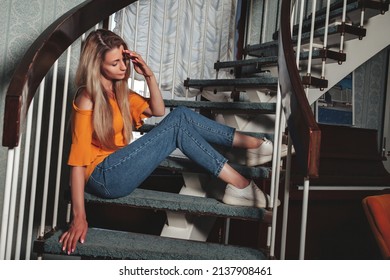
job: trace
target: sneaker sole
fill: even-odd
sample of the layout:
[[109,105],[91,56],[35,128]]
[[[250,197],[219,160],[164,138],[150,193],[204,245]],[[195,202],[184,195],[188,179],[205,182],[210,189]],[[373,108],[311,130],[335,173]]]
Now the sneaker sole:
[[[248,159],[240,159],[234,156],[233,154],[228,153],[225,155],[229,160],[230,161],[241,165],[245,165],[249,167],[252,167],[265,164],[272,161],[272,155],[262,156],[255,156],[251,159],[247,158]],[[283,158],[287,156],[288,151],[286,150],[282,150],[281,153],[281,158]],[[292,150],[292,154],[294,154],[296,150]]]
[[254,166],[261,165],[270,162],[272,159],[272,155],[267,155],[269,156],[263,156],[259,158],[247,159],[246,164],[246,165],[251,167]]
[[245,199],[242,199],[234,197],[223,197],[222,202],[229,205],[240,206],[245,206],[262,208],[266,208],[267,205],[257,203],[253,201]]
[[[267,205],[258,204],[246,199],[241,199],[234,197],[224,197],[222,200],[222,202],[229,205],[240,206],[245,206],[262,208],[266,208],[270,206],[269,204],[270,204],[269,198],[267,196]],[[278,198],[277,203],[277,207],[281,205],[281,202]]]
[[[248,159],[247,160],[246,165],[250,167],[251,167],[264,164],[269,162],[272,161],[272,155],[267,155],[269,156],[262,156],[258,158]],[[287,156],[287,150],[283,150],[281,153],[280,157],[283,158]]]

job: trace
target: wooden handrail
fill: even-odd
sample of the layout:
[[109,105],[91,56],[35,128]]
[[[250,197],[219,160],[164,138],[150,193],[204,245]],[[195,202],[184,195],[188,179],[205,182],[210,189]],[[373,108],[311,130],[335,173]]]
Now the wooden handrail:
[[295,150],[297,159],[300,165],[299,169],[304,177],[318,177],[319,171],[320,146],[321,138],[321,131],[315,120],[313,113],[306,97],[306,94],[302,84],[300,75],[296,63],[295,53],[293,47],[293,43],[291,37],[291,28],[290,24],[291,14],[291,0],[283,0],[281,8],[281,19],[279,39],[279,78],[282,97],[282,105],[286,116],[288,128]]
[[20,127],[26,115],[29,106],[39,85],[54,63],[68,47],[82,35],[95,25],[108,17],[115,12],[127,6],[137,0],[88,0],[72,9],[59,18],[48,27],[35,41],[27,51],[17,67],[13,75],[8,88],[5,101],[5,107],[2,145],[11,149],[19,145]]

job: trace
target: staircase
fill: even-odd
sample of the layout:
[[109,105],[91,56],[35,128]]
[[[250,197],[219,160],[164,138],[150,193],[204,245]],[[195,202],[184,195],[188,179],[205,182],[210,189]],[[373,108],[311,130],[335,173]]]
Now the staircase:
[[[286,131],[290,148],[293,142],[298,172],[307,180],[318,177],[321,133],[315,121],[310,105],[323,94],[323,90],[332,86],[337,80],[345,77],[340,72],[351,72],[356,60],[362,63],[390,43],[386,41],[376,44],[372,54],[366,51],[357,59],[350,55],[364,43],[366,37],[373,32],[370,26],[371,21],[379,21],[381,26],[389,26],[389,1],[372,1],[364,0],[348,1],[343,10],[343,1],[337,1],[327,8],[312,11],[301,23],[290,28],[290,1],[283,0],[281,7],[281,31],[275,33],[272,41],[253,45],[245,45],[243,49],[243,59],[235,61],[216,61],[214,67],[216,71],[230,67],[235,74],[235,79],[188,79],[183,81],[185,87],[199,90],[202,100],[165,100],[166,107],[173,109],[178,106],[186,106],[203,113],[222,116],[225,122],[239,130],[262,137],[272,138],[276,147],[272,163],[264,166],[248,167],[232,162],[232,166],[242,174],[262,183],[270,189],[272,201],[270,208],[236,207],[220,203],[221,186],[185,157],[173,155],[162,162],[157,171],[163,170],[174,176],[181,175],[184,183],[180,191],[164,191],[142,186],[127,197],[108,200],[85,194],[86,203],[98,207],[119,207],[129,215],[143,210],[164,213],[166,220],[160,234],[154,234],[90,227],[86,244],[79,244],[73,255],[86,259],[274,259],[277,209],[273,207],[278,196],[278,190],[281,179],[289,183],[291,155],[291,150],[284,165],[280,158],[280,147]],[[19,121],[26,117],[17,113],[25,113],[41,80],[49,70],[48,65],[38,65],[52,40],[60,46],[56,57],[51,58],[53,63],[70,44],[98,21],[135,1],[117,1],[108,8],[102,9],[109,1],[98,0],[85,2],[54,23],[42,36],[27,54],[18,72],[29,78],[20,84],[17,73],[7,93],[3,140],[3,145],[10,148],[9,158],[13,160],[20,142]],[[229,225],[232,220],[251,221],[268,229],[261,238],[268,240],[265,248],[229,244]],[[38,239],[34,240],[33,251],[42,259],[46,254],[65,255],[58,241],[64,226],[56,223],[48,227],[43,213]],[[3,211],[0,258],[10,258],[12,249],[12,235],[5,240],[8,224],[8,211]],[[209,237],[217,219],[225,220],[224,240],[210,242]],[[249,124],[240,116],[271,117],[273,127],[265,127],[255,122]],[[66,24],[75,18],[89,18],[88,22],[81,22],[78,30],[70,30]],[[61,43],[54,40],[58,30],[69,32],[69,42]],[[221,102],[219,96],[220,91],[231,92],[232,102]],[[33,75],[27,75],[31,69],[26,69],[32,59],[37,70]],[[146,124],[139,132],[146,133],[154,126]],[[364,27],[361,23],[361,10],[365,10]],[[304,224],[302,230],[302,250],[304,250]],[[281,206],[288,208],[288,195]],[[25,83],[32,86],[25,95]],[[347,70],[328,70],[328,67],[343,68]],[[321,46],[326,35],[328,45]],[[343,41],[340,47],[340,33]],[[324,27],[328,20],[331,25]],[[281,172],[281,166],[287,168]],[[40,42],[44,47],[39,49]],[[286,117],[284,121],[282,109]]]

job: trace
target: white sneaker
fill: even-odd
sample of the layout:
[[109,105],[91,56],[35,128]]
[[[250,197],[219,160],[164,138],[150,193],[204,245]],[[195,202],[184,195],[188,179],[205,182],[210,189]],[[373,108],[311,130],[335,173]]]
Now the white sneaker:
[[273,143],[269,140],[265,138],[263,138],[263,142],[258,148],[252,149],[247,149],[246,156],[246,165],[248,166],[252,166],[261,165],[271,161],[272,160],[273,148]]
[[[282,144],[281,146],[281,150],[280,154],[281,158],[283,158],[287,156],[288,152],[288,145],[286,144]],[[291,154],[295,154],[295,150],[293,144],[291,147]]]
[[[273,152],[273,144],[269,139],[263,138],[264,142],[257,148],[253,149],[239,149],[231,150],[224,155],[232,162],[251,167],[264,164],[272,160]],[[285,143],[281,145],[281,150],[280,154],[281,158],[286,157],[288,151],[288,147]],[[296,152],[292,147],[292,153]]]
[[[252,166],[261,165],[265,163],[269,162],[272,160],[273,152],[273,143],[269,140],[265,138],[264,137],[264,141],[258,148],[254,149],[248,149],[246,155],[247,153],[246,165],[248,166]],[[287,156],[288,150],[288,145],[284,144],[281,145],[280,157],[283,158]],[[292,145],[292,155],[293,153],[294,155],[295,151]]]
[[[252,180],[249,185],[243,189],[237,188],[230,184],[227,185],[225,191],[222,201],[226,204],[238,206],[250,206],[262,208],[265,208],[269,206],[270,196],[262,192]],[[278,199],[278,206],[280,205],[280,201]]]

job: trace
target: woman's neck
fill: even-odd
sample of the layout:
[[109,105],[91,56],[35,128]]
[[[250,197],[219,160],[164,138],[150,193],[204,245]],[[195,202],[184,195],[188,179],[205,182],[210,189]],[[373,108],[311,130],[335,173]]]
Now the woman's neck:
[[102,76],[100,80],[105,92],[109,94],[114,94],[113,85],[113,84],[112,80],[109,80],[105,78]]

